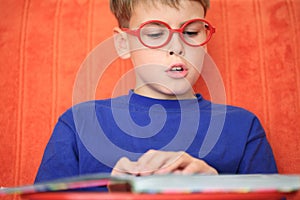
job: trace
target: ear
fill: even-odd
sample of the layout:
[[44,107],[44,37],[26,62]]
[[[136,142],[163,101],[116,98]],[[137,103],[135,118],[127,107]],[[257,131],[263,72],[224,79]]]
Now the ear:
[[128,41],[127,34],[119,28],[117,27],[115,27],[114,30],[114,41],[115,47],[119,56],[123,59],[131,58],[130,57],[130,49]]

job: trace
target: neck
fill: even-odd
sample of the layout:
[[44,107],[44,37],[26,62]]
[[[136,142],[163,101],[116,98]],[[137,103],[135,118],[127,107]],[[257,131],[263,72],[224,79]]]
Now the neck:
[[136,88],[135,87],[134,92],[139,95],[144,96],[151,98],[157,99],[172,100],[178,100],[191,99],[195,99],[196,97],[193,91],[192,90],[183,94],[175,94],[169,91],[162,91],[148,90],[145,88]]

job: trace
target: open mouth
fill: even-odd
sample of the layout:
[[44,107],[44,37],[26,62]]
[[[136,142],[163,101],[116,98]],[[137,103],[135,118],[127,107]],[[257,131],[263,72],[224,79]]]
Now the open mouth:
[[169,77],[174,78],[184,78],[187,74],[188,70],[186,66],[185,65],[181,63],[176,63],[178,64],[174,64],[169,67],[167,71],[166,71]]
[[171,68],[170,71],[182,71],[185,69],[181,66],[175,66]]

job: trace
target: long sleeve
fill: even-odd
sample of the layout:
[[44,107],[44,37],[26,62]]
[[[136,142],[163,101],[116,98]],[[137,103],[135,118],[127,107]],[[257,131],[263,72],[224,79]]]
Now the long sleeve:
[[255,117],[252,124],[246,145],[243,155],[243,157],[240,164],[238,172],[239,174],[252,173],[277,173],[277,169],[272,150],[269,143],[268,143],[265,132],[258,119]]
[[51,137],[46,147],[43,158],[36,177],[35,182],[39,182],[51,180],[59,178],[71,176],[78,175],[79,171],[78,156],[78,150],[76,144],[76,139],[74,131],[68,124],[61,117],[55,127]]

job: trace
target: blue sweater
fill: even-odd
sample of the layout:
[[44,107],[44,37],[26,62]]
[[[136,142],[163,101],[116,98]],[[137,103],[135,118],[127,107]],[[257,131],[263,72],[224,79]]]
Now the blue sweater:
[[237,107],[214,104],[204,99],[198,93],[196,99],[180,100],[159,100],[138,95],[130,91],[128,95],[110,99],[85,102],[74,106],[65,112],[59,119],[45,150],[44,154],[35,182],[39,182],[83,174],[105,172],[109,173],[120,157],[125,156],[132,160],[136,160],[149,149],[169,151],[184,151],[196,158],[202,159],[217,170],[221,174],[271,173],[278,173],[272,151],[262,127],[257,117],[248,111]]

